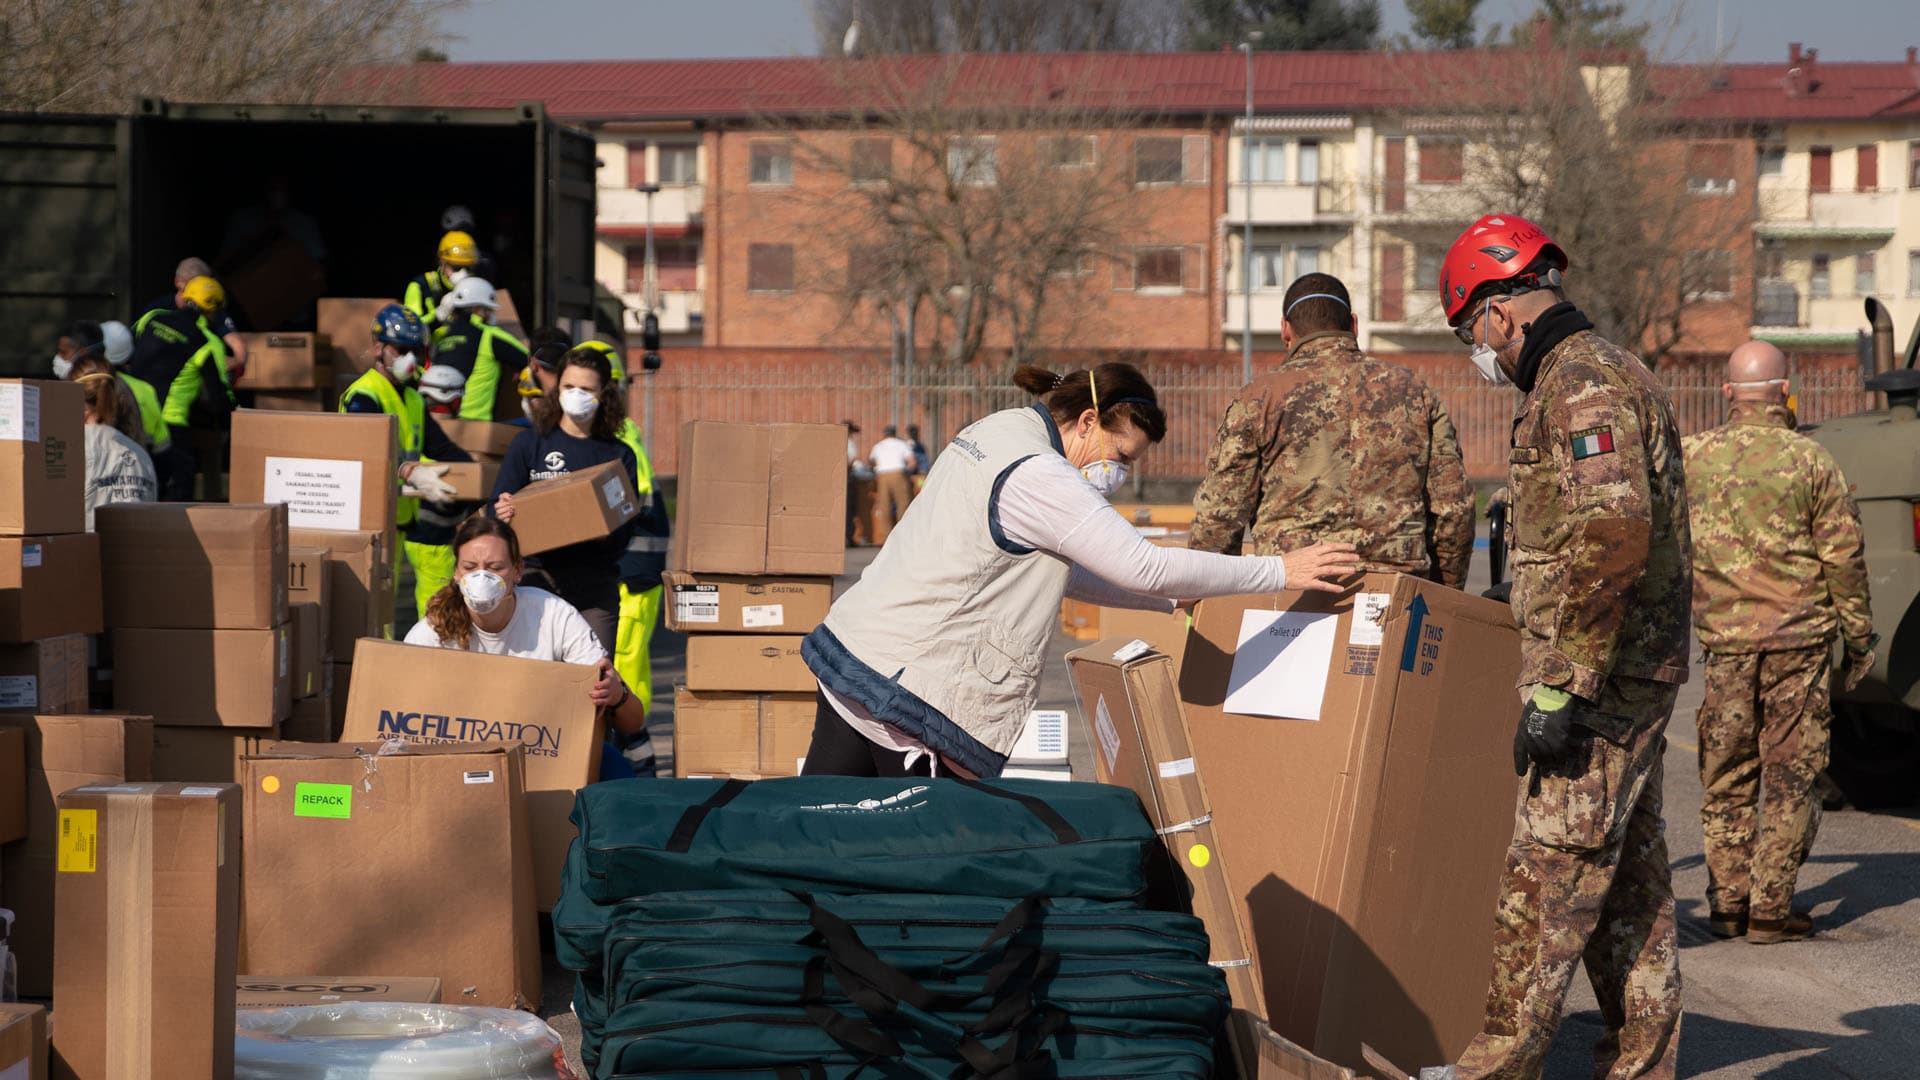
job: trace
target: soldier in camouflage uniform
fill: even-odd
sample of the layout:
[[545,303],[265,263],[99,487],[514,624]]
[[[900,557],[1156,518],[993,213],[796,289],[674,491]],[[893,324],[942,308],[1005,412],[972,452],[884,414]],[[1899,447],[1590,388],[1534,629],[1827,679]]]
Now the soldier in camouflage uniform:
[[1347,288],[1334,276],[1316,273],[1302,276],[1287,290],[1282,332],[1288,358],[1277,371],[1253,380],[1229,405],[1208,458],[1208,474],[1197,494],[1189,547],[1218,553],[1279,554],[1323,540],[1357,544],[1365,570],[1400,571],[1463,588],[1473,545],[1473,494],[1467,482],[1456,433],[1438,396],[1407,368],[1376,360],[1359,351]]
[[1730,354],[1725,392],[1732,405],[1725,425],[1684,440],[1693,540],[1693,623],[1705,654],[1706,693],[1697,717],[1711,931],[1763,945],[1811,934],[1811,919],[1790,911],[1797,875],[1818,829],[1819,804],[1812,785],[1828,758],[1830,653],[1837,633],[1847,646],[1849,688],[1863,678],[1875,659],[1862,528],[1845,479],[1825,448],[1793,430],[1795,420],[1786,403],[1786,357],[1770,344],[1749,341]]
[[1510,456],[1512,609],[1521,633],[1521,718],[1514,745],[1515,770],[1526,782],[1496,913],[1493,972],[1484,1027],[1456,1066],[1460,1077],[1538,1078],[1572,979],[1584,960],[1608,1031],[1596,1049],[1595,1077],[1674,1077],[1681,1011],[1674,908],[1662,811],[1663,736],[1680,683],[1687,677],[1688,519],[1680,441],[1670,400],[1638,358],[1600,337],[1559,290],[1567,257],[1538,227],[1513,216],[1484,216],[1455,242],[1443,265],[1442,294],[1450,324],[1474,350],[1473,362],[1491,381],[1515,383],[1526,395],[1515,416]]

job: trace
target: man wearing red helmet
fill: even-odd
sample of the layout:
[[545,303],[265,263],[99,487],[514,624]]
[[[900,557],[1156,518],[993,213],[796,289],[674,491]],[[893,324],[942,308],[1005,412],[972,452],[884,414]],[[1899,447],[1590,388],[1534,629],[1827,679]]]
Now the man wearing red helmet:
[[1673,1077],[1681,1015],[1674,907],[1661,807],[1664,734],[1680,683],[1686,681],[1690,550],[1681,443],[1669,396],[1635,355],[1601,337],[1561,290],[1567,255],[1537,226],[1513,215],[1488,215],[1471,225],[1450,248],[1440,275],[1443,309],[1483,376],[1526,394],[1515,416],[1510,457],[1512,609],[1522,637],[1521,718],[1514,742],[1514,769],[1527,783],[1496,914],[1493,973],[1484,1028],[1457,1064],[1461,1078],[1538,1078],[1575,971],[1584,959],[1609,1030],[1597,1052],[1596,1077]]

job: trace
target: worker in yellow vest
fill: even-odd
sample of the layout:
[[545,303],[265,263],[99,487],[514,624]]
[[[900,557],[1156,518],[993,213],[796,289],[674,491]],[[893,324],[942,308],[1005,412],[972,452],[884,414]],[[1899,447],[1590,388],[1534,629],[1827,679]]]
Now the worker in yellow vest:
[[425,402],[416,387],[421,357],[427,352],[428,334],[420,319],[401,305],[389,304],[376,315],[372,330],[375,352],[372,366],[340,395],[340,413],[384,413],[396,417],[402,461],[397,481],[419,495],[400,497],[395,519],[403,538],[402,546],[415,578],[416,617],[424,616],[429,599],[451,580],[456,565],[451,540],[462,515],[453,490],[443,479],[446,469],[433,463],[470,462],[471,455],[450,440],[425,407]]

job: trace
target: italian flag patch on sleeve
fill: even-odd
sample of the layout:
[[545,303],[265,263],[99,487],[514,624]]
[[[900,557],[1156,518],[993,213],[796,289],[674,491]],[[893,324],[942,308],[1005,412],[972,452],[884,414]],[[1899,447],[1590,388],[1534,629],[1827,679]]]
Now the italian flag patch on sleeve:
[[1570,436],[1572,453],[1575,461],[1615,451],[1611,427],[1596,427],[1574,432]]

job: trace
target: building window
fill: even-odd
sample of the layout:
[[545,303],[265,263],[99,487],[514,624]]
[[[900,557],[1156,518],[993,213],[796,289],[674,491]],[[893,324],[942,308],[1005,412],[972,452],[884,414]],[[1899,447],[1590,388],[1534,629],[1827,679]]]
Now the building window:
[[[656,239],[655,256],[659,289],[663,292],[685,292],[698,290],[699,241],[685,238]],[[631,294],[640,294],[645,292],[645,244],[632,244],[626,248],[626,291]]]
[[794,247],[790,244],[749,244],[748,291],[755,293],[781,293],[792,292],[794,288]]
[[1094,261],[1090,253],[1082,251],[1062,253],[1053,258],[1049,271],[1050,276],[1058,278],[1084,277],[1092,273]]
[[991,136],[955,137],[949,141],[947,149],[947,168],[951,182],[965,186],[994,186],[997,182],[997,144]]
[[756,185],[790,186],[793,182],[792,165],[792,147],[787,141],[762,141],[752,143],[750,151],[750,183]]
[[1683,267],[1686,299],[1690,301],[1730,299],[1733,292],[1733,257],[1730,251],[1690,251],[1684,256]]
[[626,144],[627,172],[627,182],[629,187],[637,187],[647,182],[648,173],[646,160],[647,142],[631,142]]
[[1186,250],[1181,247],[1149,247],[1136,249],[1134,253],[1133,282],[1136,291],[1182,291],[1184,284],[1184,269]]
[[1870,296],[1877,290],[1877,262],[1875,253],[1865,253],[1856,256],[1854,269],[1855,295],[1863,297]]
[[698,182],[698,147],[691,145],[662,144],[658,148],[660,183],[664,185],[690,185]]
[[1170,184],[1183,182],[1183,154],[1182,139],[1178,137],[1144,137],[1135,142],[1135,184]]
[[1811,147],[1809,153],[1809,188],[1811,192],[1820,193],[1829,192],[1831,188],[1832,162],[1832,151],[1830,147]]
[[1405,175],[1406,171],[1406,141],[1404,137],[1392,136],[1383,139],[1382,210],[1389,213],[1403,212],[1406,207]]
[[1045,143],[1046,160],[1051,167],[1058,169],[1084,169],[1094,167],[1096,154],[1094,138],[1090,135],[1063,135],[1049,138]]
[[1912,189],[1920,189],[1920,141],[1909,142],[1909,158],[1908,165],[1909,173],[1907,186]]
[[1262,248],[1256,246],[1251,252],[1250,279],[1255,292],[1282,289],[1288,282],[1285,267],[1285,247]]
[[1422,243],[1416,245],[1416,264],[1414,285],[1416,289],[1437,293],[1439,288],[1439,278],[1447,249],[1447,245]]
[[1920,297],[1920,250],[1909,250],[1907,293],[1908,297]]
[[1457,138],[1421,137],[1418,141],[1418,182],[1424,184],[1446,184],[1459,183],[1463,178],[1463,143]]
[[1320,143],[1316,140],[1302,140],[1299,145],[1299,157],[1298,182],[1303,185],[1312,185],[1318,183],[1318,170],[1320,158]]
[[1827,298],[1831,296],[1831,260],[1828,254],[1814,254],[1811,259],[1811,273],[1809,291],[1811,298]]
[[852,140],[850,149],[849,176],[853,183],[883,182],[892,178],[892,139],[885,137],[861,137]]
[[1248,139],[1246,153],[1250,156],[1248,164],[1249,168],[1247,179],[1255,183],[1285,184],[1287,178],[1286,155],[1287,144],[1284,139]]
[[1855,189],[1861,192],[1872,192],[1878,190],[1878,144],[1861,144],[1856,149],[1856,158],[1857,164]]
[[1304,245],[1295,248],[1295,277],[1303,276],[1307,274],[1319,272],[1321,268],[1321,249],[1314,245]]
[[1779,145],[1765,145],[1758,148],[1756,159],[1756,172],[1759,177],[1780,177],[1784,172],[1785,148]]
[[1723,195],[1732,193],[1735,186],[1733,171],[1733,151],[1731,146],[1723,144],[1690,145],[1687,152],[1688,192],[1699,195]]

